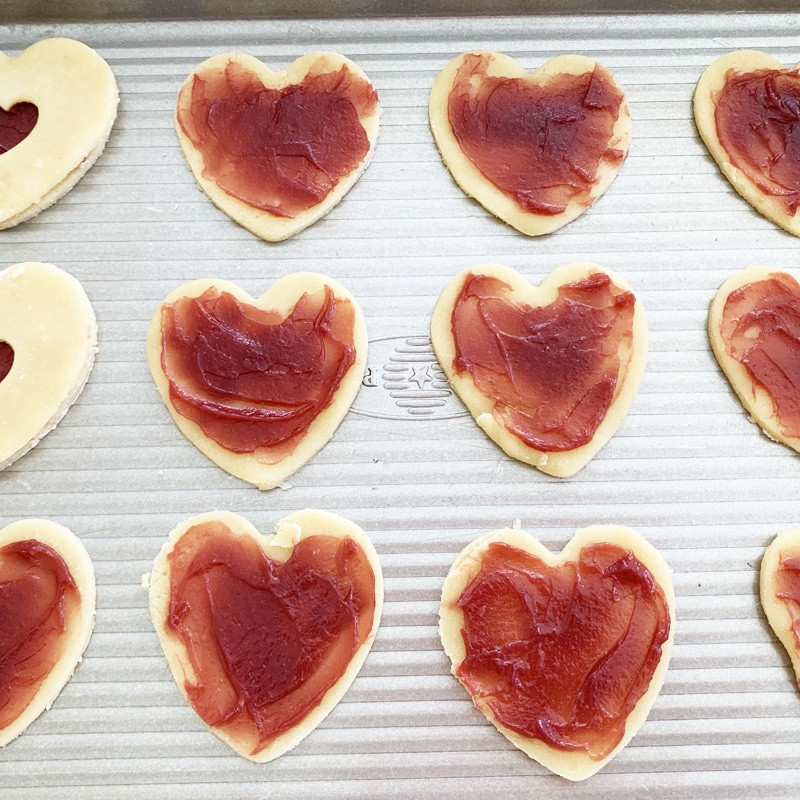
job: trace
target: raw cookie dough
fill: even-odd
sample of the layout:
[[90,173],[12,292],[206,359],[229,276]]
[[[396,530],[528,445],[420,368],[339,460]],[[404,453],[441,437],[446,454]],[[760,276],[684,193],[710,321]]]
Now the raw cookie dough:
[[[284,723],[283,732],[270,738],[260,750],[253,732],[238,735],[225,724],[210,726],[212,732],[243,756],[253,761],[264,762],[275,759],[295,746],[313,730],[337,704],[356,677],[370,650],[380,621],[383,598],[382,572],[374,547],[364,532],[349,520],[325,512],[308,509],[289,515],[277,524],[273,536],[263,536],[245,518],[229,512],[216,511],[189,519],[177,527],[155,560],[152,572],[143,577],[143,586],[149,593],[150,612],[170,669],[179,688],[187,698],[199,679],[182,638],[168,628],[167,619],[171,595],[171,554],[178,548],[182,538],[193,529],[210,523],[225,526],[233,538],[256,543],[273,563],[282,564],[290,559],[297,543],[316,535],[351,541],[349,559],[356,558],[353,552],[357,546],[359,568],[371,570],[374,589],[374,604],[371,621],[365,616],[362,642],[352,653],[343,670],[318,701],[297,718],[288,720],[272,710],[276,705],[283,709],[288,694],[303,689],[303,682],[284,691],[273,687],[257,690],[260,697],[272,693],[268,703],[256,704],[255,713],[278,716],[277,723]],[[269,648],[275,643],[267,631],[252,629],[251,636]],[[285,669],[295,656],[280,653],[276,647],[269,652]],[[266,625],[282,622],[281,612],[271,609],[274,620],[267,614]],[[271,662],[267,658],[259,669],[268,673]],[[334,583],[339,579],[326,573],[321,579]],[[300,591],[311,600],[311,589],[307,586]],[[319,683],[319,674],[315,671],[308,679]],[[214,595],[218,604],[224,604],[221,596]],[[205,699],[202,695],[196,698],[201,704]]]
[[[793,296],[796,307],[800,311],[800,287],[792,276],[778,268],[752,267],[734,274],[724,282],[716,294],[710,306],[708,318],[708,334],[714,355],[740,401],[752,420],[756,422],[769,437],[787,445],[800,453],[800,435],[794,435],[785,428],[776,412],[776,406],[770,393],[764,384],[754,379],[742,362],[733,356],[729,339],[723,335],[722,321],[726,305],[731,295],[744,287],[764,281],[776,276]],[[773,352],[769,359],[778,365],[781,357],[785,358],[788,369],[783,375],[791,381],[791,366],[797,362],[796,354],[789,349]],[[758,326],[754,326],[744,333],[745,339],[752,339]],[[789,336],[784,338],[784,345],[791,341],[792,331],[788,331]],[[796,351],[800,351],[800,340],[795,337]],[[793,395],[798,389],[788,385],[789,390]],[[793,331],[796,337],[800,331]],[[783,322],[791,321],[789,317]]]
[[[66,631],[62,654],[25,709],[13,722],[0,730],[0,748],[20,734],[44,711],[50,707],[62,689],[70,679],[88,644],[94,624],[96,594],[94,569],[91,561],[82,543],[70,530],[54,522],[38,519],[28,519],[13,523],[0,530],[0,551],[11,543],[33,540],[47,546],[56,552],[66,564],[80,595],[80,609]],[[2,614],[2,600],[0,596],[0,614]]]
[[[718,98],[729,77],[756,74],[764,70],[778,70],[787,75],[797,75],[798,67],[787,70],[782,63],[765,53],[751,50],[741,50],[724,55],[713,62],[704,72],[696,86],[693,101],[694,116],[698,131],[709,152],[734,189],[753,207],[770,220],[796,236],[800,236],[800,215],[787,209],[782,200],[790,194],[800,195],[800,185],[782,186],[774,183],[770,175],[773,166],[786,158],[797,158],[796,146],[791,140],[783,141],[779,129],[769,130],[766,124],[766,113],[757,115],[764,120],[763,130],[755,136],[759,148],[767,148],[759,155],[760,165],[736,165],[737,156],[727,152],[721,141],[716,118]],[[788,126],[797,124],[796,116],[786,118],[780,100],[767,92],[764,100],[775,105],[775,116]],[[800,76],[798,76],[798,91],[788,99],[787,107],[795,106],[800,95]],[[764,189],[771,185],[776,193]]]
[[[330,52],[312,52],[292,62],[284,72],[274,72],[254,57],[238,54],[225,54],[212,57],[201,64],[186,80],[178,97],[175,119],[176,132],[189,167],[200,187],[216,206],[238,223],[266,241],[281,241],[301,231],[328,213],[354,185],[371,160],[378,139],[380,110],[376,94],[367,76],[356,64],[341,55]],[[207,170],[203,154],[187,134],[181,122],[181,115],[191,108],[192,87],[197,78],[224,73],[231,64],[259,79],[268,90],[288,91],[308,77],[345,70],[364,83],[365,87],[374,97],[374,101],[365,113],[357,115],[369,146],[363,156],[349,173],[333,179],[334,186],[318,203],[292,216],[282,216],[251,204],[221,188]],[[307,132],[308,140],[295,141],[307,131],[298,131],[293,127],[291,131],[292,142],[283,142],[284,158],[301,157],[312,164],[317,156],[317,142],[329,135],[327,127]],[[279,167],[279,172],[289,175],[294,166]],[[314,125],[314,119],[304,124]],[[248,114],[243,113],[243,118],[250,119]]]
[[[150,369],[163,401],[182,433],[203,453],[224,470],[263,489],[275,488],[313,457],[329,440],[347,413],[359,390],[366,366],[367,338],[366,326],[360,310],[353,297],[340,285],[324,276],[312,273],[295,273],[278,280],[259,299],[254,299],[235,284],[219,280],[197,280],[181,286],[166,297],[152,319],[147,336],[147,356]],[[327,286],[332,291],[334,298],[351,302],[354,312],[353,346],[355,351],[355,361],[346,371],[327,406],[323,408],[289,454],[274,463],[260,460],[256,452],[232,452],[208,437],[195,422],[180,415],[170,397],[170,385],[162,365],[163,342],[162,331],[162,310],[183,297],[199,297],[210,287],[228,293],[244,305],[277,312],[285,320],[303,295],[323,292]]]
[[97,329],[93,309],[80,283],[69,274],[50,264],[30,262],[13,265],[0,273],[0,340],[13,348],[13,363],[9,372],[0,382],[0,469],[6,467],[37,444],[44,435],[54,428],[80,394],[91,372],[97,343]]
[[91,48],[72,39],[54,38],[37,42],[14,59],[0,53],[0,107],[8,111],[18,103],[29,102],[38,107],[38,119],[34,128],[24,140],[0,156],[0,229],[12,227],[34,216],[68,192],[95,162],[102,152],[116,117],[118,98],[116,81],[107,63]]
[[[636,395],[645,366],[647,350],[647,330],[645,318],[639,300],[635,298],[630,336],[621,341],[619,349],[619,371],[610,404],[589,441],[572,449],[557,451],[545,451],[529,445],[509,429],[493,411],[498,407],[496,398],[481,391],[467,370],[457,371],[455,363],[457,354],[452,325],[452,313],[466,280],[472,275],[489,276],[510,286],[509,298],[517,306],[537,309],[555,303],[560,288],[596,276],[607,276],[612,290],[620,294],[631,291],[621,277],[598,265],[589,263],[576,263],[560,267],[549,275],[537,288],[517,272],[503,265],[483,264],[468,268],[451,280],[442,292],[433,311],[431,323],[431,340],[438,360],[450,383],[480,427],[509,455],[553,476],[569,477],[585,466],[619,428]],[[572,365],[565,363],[565,370],[553,366],[551,373],[554,381],[569,372]],[[541,384],[546,390],[548,380]]]
[[[502,529],[478,538],[462,551],[451,566],[443,586],[440,610],[440,634],[445,651],[452,663],[452,671],[470,693],[477,708],[518,748],[550,770],[572,781],[584,780],[601,768],[627,744],[644,722],[663,684],[674,639],[674,595],[670,571],[658,552],[635,531],[620,526],[604,525],[585,528],[577,532],[558,555],[553,554],[531,535],[516,529]],[[547,568],[557,568],[559,574],[568,575],[587,548],[595,544],[614,545],[629,553],[652,577],[661,594],[649,594],[665,605],[667,616],[656,629],[659,636],[651,640],[650,655],[660,653],[646,687],[625,719],[621,739],[604,758],[593,759],[587,750],[556,747],[541,738],[527,736],[507,727],[498,720],[490,707],[493,691],[490,685],[485,686],[485,697],[477,686],[474,694],[459,676],[459,669],[467,657],[465,626],[468,620],[458,602],[481,570],[482,562],[493,543],[502,543],[521,552],[539,558]],[[536,604],[528,606],[534,633],[522,634],[510,617],[501,608],[485,610],[489,634],[494,640],[506,621],[510,629],[504,637],[514,649],[528,643],[537,653],[547,652],[557,657],[562,651],[557,639],[565,634],[563,626],[574,625],[572,600],[566,603],[570,610],[558,615],[567,598],[558,595],[548,604],[549,620],[536,624]],[[535,688],[537,664],[518,665],[525,683]],[[559,680],[553,666],[544,662],[538,665],[547,681]],[[560,698],[536,696],[528,707],[534,707],[540,702],[558,702]],[[506,570],[499,578],[515,587],[522,586]],[[627,558],[617,564],[622,580],[631,566]],[[586,636],[579,646],[592,647],[587,643],[594,637],[588,633],[593,620],[590,616]],[[496,600],[504,593],[502,583],[490,595]],[[649,581],[643,580],[644,596],[654,591]],[[543,637],[540,651],[533,641],[537,636]],[[588,662],[604,664],[603,660],[595,662],[593,649]],[[569,716],[570,710],[562,705],[560,712]],[[516,658],[521,658],[521,650],[515,649]],[[611,602],[615,605],[623,598],[616,598]],[[654,649],[653,643],[663,642]]]
[[[788,653],[798,684],[800,685],[800,620],[800,577],[800,529],[781,531],[766,550],[762,559],[760,570],[760,596],[761,604],[768,621],[774,632]],[[797,591],[794,600],[778,596],[779,592],[776,588],[776,576],[786,559],[792,559],[796,562],[795,569],[798,573],[798,579],[795,583]]]
[[[475,51],[460,55],[448,63],[434,82],[429,101],[429,116],[432,132],[444,162],[461,188],[493,214],[526,235],[535,236],[553,232],[579,216],[609,188],[627,155],[631,133],[631,119],[624,95],[611,74],[594,60],[580,55],[562,55],[549,60],[533,73],[526,72],[514,59],[501,53],[486,51]],[[453,130],[448,111],[450,95],[459,73],[469,59],[486,59],[485,77],[474,75],[469,79],[474,91],[484,80],[496,78],[521,81],[523,85],[543,93],[569,76],[601,76],[621,98],[610,134],[603,144],[604,153],[575,169],[567,169],[560,176],[543,175],[526,187],[534,195],[560,181],[574,183],[576,191],[562,210],[556,213],[528,209],[484,175],[463,149]],[[582,123],[571,129],[570,142],[558,142],[558,137],[551,137],[559,151],[552,156],[551,168],[558,169],[580,154],[580,147],[575,144],[596,127],[589,106],[581,115]],[[539,132],[546,128],[547,109],[552,108],[554,114],[559,114],[557,93],[529,97],[531,109],[524,107],[509,117],[515,120],[530,118]],[[506,131],[495,134],[505,143],[497,145],[500,150],[519,150],[527,141]],[[537,150],[531,145],[527,161],[546,173],[551,171],[541,163],[555,150]],[[516,175],[520,172],[515,165],[506,172]],[[595,174],[585,175],[587,169]],[[584,88],[581,97],[589,90]]]

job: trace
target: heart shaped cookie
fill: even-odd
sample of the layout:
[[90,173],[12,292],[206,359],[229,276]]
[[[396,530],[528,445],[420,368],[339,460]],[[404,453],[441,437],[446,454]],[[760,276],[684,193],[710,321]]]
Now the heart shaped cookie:
[[[118,100],[116,81],[107,63],[93,50],[80,42],[62,37],[38,41],[14,59],[0,53],[0,109],[6,112],[5,123],[14,127],[14,134],[0,151],[0,230],[16,225],[39,213],[67,193],[88,170],[102,153],[115,119]],[[31,107],[39,112],[32,117]]]
[[611,185],[627,155],[632,127],[626,99],[611,73],[595,61],[584,56],[566,55],[551,59],[533,73],[527,73],[514,59],[497,52],[477,51],[459,55],[444,68],[434,82],[429,100],[429,117],[433,135],[445,163],[459,186],[496,216],[530,237],[553,232],[580,215]]
[[787,69],[773,57],[759,51],[743,50],[730,53],[714,61],[701,76],[694,93],[694,116],[699,133],[709,152],[734,189],[761,214],[791,233],[800,236],[800,216],[796,213],[800,202],[800,153],[795,132],[800,115],[797,110],[800,99],[800,69]]
[[754,267],[736,273],[721,286],[710,306],[708,321],[708,332],[712,349],[723,371],[750,417],[772,438],[800,452],[800,285],[788,273],[765,267]]
[[67,528],[47,520],[31,519],[12,523],[0,531],[0,746],[5,745],[25,730],[44,710],[48,709],[72,675],[83,654],[92,632],[95,610],[95,581],[92,563],[82,544]]
[[273,72],[254,57],[232,54],[215,56],[202,63],[184,82],[177,101],[175,126],[186,160],[201,189],[224,212],[241,225],[266,241],[279,241],[296,234],[329,212],[354,185],[372,158],[380,127],[378,97],[367,76],[355,63],[336,53],[314,52],[297,59],[283,72]]
[[544,766],[569,780],[583,780],[596,772],[623,748],[644,722],[665,678],[674,635],[674,598],[669,568],[654,548],[631,529],[607,525],[581,529],[557,557],[550,553],[538,540],[518,530],[503,529],[481,537],[465,548],[453,563],[443,586],[440,614],[440,635],[455,675],[469,693],[476,707],[517,747]]
[[760,571],[760,597],[763,610],[772,629],[789,654],[798,684],[800,686],[800,529],[782,531],[767,548],[762,559]]
[[242,517],[228,512],[215,512],[194,517],[176,528],[143,582],[150,595],[150,613],[175,681],[196,712],[218,737],[251,761],[266,762],[278,757],[306,737],[339,701],[357,675],[372,645],[381,615],[383,592],[380,564],[371,542],[361,529],[343,517],[305,509],[278,522],[274,536],[264,537]]
[[593,457],[618,428],[633,401],[644,370],[647,347],[647,329],[641,305],[620,277],[593,263],[577,263],[557,269],[536,288],[511,268],[492,264],[477,265],[462,272],[445,287],[432,313],[431,338],[434,350],[446,377],[480,427],[509,455],[556,477],[571,477]]
[[80,283],[67,273],[50,264],[30,262],[13,265],[0,273],[0,469],[6,467],[29,450],[60,421],[82,390],[92,369],[98,339],[94,311]]
[[367,336],[364,319],[354,299],[343,287],[321,275],[298,272],[280,279],[256,301],[232,282],[204,280],[192,281],[169,294],[155,313],[147,337],[147,360],[163,401],[183,434],[205,455],[228,472],[263,489],[274,488],[302,466],[327,443],[346,414],[360,387],[366,364]]

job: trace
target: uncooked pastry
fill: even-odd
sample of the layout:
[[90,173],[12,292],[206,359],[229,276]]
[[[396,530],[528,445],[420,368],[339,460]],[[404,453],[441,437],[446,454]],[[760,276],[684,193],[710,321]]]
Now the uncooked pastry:
[[116,81],[110,67],[94,50],[79,42],[64,38],[53,38],[36,42],[15,59],[0,53],[0,107],[7,110],[19,103],[31,102],[38,108],[38,119],[34,128],[24,140],[0,156],[0,229],[12,227],[36,215],[68,192],[95,162],[103,150],[116,117],[118,98]]

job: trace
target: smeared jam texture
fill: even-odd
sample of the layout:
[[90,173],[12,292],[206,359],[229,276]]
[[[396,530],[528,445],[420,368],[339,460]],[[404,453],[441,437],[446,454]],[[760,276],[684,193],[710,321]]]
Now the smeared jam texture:
[[720,325],[720,332],[728,353],[743,365],[753,382],[769,394],[780,429],[786,437],[800,437],[800,287],[792,277],[783,273],[773,273],[766,279],[747,284],[731,292],[724,305]]
[[14,362],[14,351],[10,344],[4,341],[0,340],[0,382],[3,381],[10,371]]
[[63,653],[67,628],[80,612],[80,593],[65,562],[51,547],[34,540],[26,540],[9,544],[0,549],[0,729],[6,728],[24,712]]
[[485,54],[467,54],[458,70],[448,101],[448,115],[451,128],[463,152],[483,175],[527,212],[545,215],[560,214],[574,198],[588,207],[599,167],[603,161],[618,167],[627,153],[609,146],[625,98],[607,71],[598,65],[593,71],[577,76],[565,74],[550,78],[543,86],[522,78],[493,77],[486,74],[491,58]]
[[222,522],[207,522],[193,527],[179,540],[170,556],[170,596],[166,627],[184,644],[195,676],[184,683],[192,707],[208,725],[218,727],[239,740],[253,743],[253,754],[262,750],[276,737],[298,724],[320,703],[325,693],[341,678],[356,651],[368,638],[375,612],[375,577],[366,556],[356,541],[321,534],[302,538],[284,564],[270,559],[252,538],[234,535]]
[[178,414],[198,424],[206,436],[233,453],[252,453],[267,464],[284,458],[321,412],[330,404],[346,372],[355,363],[354,328],[354,306],[349,300],[336,298],[327,286],[315,295],[303,294],[288,316],[242,303],[229,293],[210,288],[197,298],[185,297],[162,307],[162,369],[169,382],[170,399]]
[[480,707],[487,706],[502,725],[524,736],[536,739],[563,751],[584,751],[594,760],[605,758],[622,740],[628,715],[648,688],[670,630],[670,614],[665,596],[646,567],[630,552],[614,544],[602,543],[584,547],[578,561],[551,568],[537,557],[503,543],[491,543],[483,555],[480,569],[456,603],[464,614],[463,638],[467,656],[456,672]]
[[796,645],[800,650],[800,555],[787,555],[780,558],[779,565],[774,578],[774,588],[776,597],[784,602],[792,620],[791,629],[794,635]]
[[376,112],[377,94],[369,83],[343,66],[336,71],[326,71],[324,62],[317,64],[301,82],[281,89],[267,89],[256,75],[235,62],[229,62],[224,71],[205,70],[181,91],[177,107],[177,120],[184,133],[202,154],[205,178],[214,182],[226,193],[253,207],[281,217],[294,217],[324,200],[341,179],[357,168],[368,154],[370,143],[360,120]]
[[10,150],[24,140],[32,131],[38,120],[38,108],[34,103],[22,102],[10,107],[7,111],[0,107],[0,155]]
[[760,70],[748,73],[728,72],[724,85],[715,98],[715,119],[719,140],[733,165],[739,169],[764,192],[777,197],[788,214],[794,215],[800,202],[800,76],[796,72],[776,70]]
[[629,362],[635,301],[633,294],[619,290],[604,273],[596,273],[578,282],[559,287],[557,299],[549,305],[536,308],[515,303],[509,286],[493,276],[469,275],[455,303],[451,319],[455,350],[454,367],[457,373],[468,373],[480,392],[494,402],[493,413],[498,422],[528,446],[544,452],[570,450],[590,442],[614,398],[618,380]]

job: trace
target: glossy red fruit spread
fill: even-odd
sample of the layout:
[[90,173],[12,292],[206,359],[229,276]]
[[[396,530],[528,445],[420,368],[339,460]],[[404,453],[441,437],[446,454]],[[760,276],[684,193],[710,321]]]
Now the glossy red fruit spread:
[[4,341],[0,341],[0,382],[2,382],[8,375],[14,363],[14,351],[10,344]]
[[780,559],[779,566],[775,573],[774,586],[776,596],[785,603],[787,609],[793,621],[792,628],[797,646],[800,649],[800,556],[790,556]]
[[38,107],[30,102],[22,102],[10,107],[7,111],[0,107],[0,155],[10,150],[24,140],[32,131],[38,120]]

